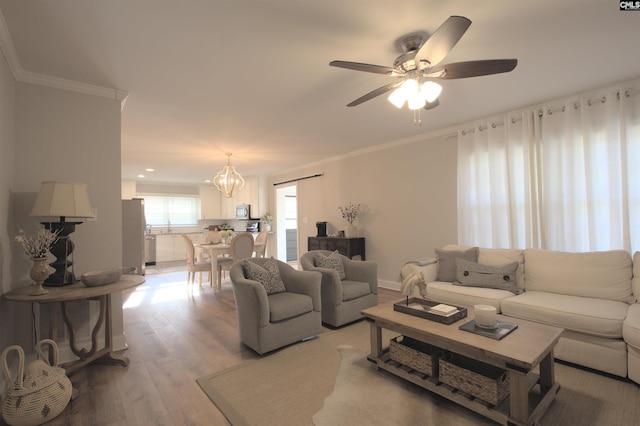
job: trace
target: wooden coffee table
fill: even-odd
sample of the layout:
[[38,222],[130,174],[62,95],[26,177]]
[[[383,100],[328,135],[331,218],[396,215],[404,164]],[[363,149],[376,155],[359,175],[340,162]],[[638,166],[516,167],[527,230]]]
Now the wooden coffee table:
[[[471,309],[468,316],[450,325],[443,324],[400,312],[394,311],[392,302],[363,310],[362,313],[371,324],[371,354],[369,359],[377,368],[381,368],[474,411],[504,425],[529,425],[536,424],[551,404],[560,388],[559,384],[555,382],[554,371],[553,349],[559,339],[563,329],[514,318],[498,316],[499,320],[517,324],[518,328],[501,340],[494,339],[459,330],[459,326],[474,318]],[[437,378],[416,374],[410,369],[390,360],[388,349],[383,347],[382,336],[383,328],[418,340],[454,353],[478,360],[508,370],[510,378],[510,393],[506,400],[497,407],[444,385]],[[539,375],[532,371],[539,366]]]

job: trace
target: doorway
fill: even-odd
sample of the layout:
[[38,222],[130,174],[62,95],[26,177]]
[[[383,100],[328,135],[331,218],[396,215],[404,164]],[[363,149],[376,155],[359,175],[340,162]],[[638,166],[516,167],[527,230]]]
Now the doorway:
[[276,207],[277,211],[276,215],[277,231],[277,259],[289,262],[297,261],[298,257],[297,220],[297,189],[296,184],[289,186],[276,189]]

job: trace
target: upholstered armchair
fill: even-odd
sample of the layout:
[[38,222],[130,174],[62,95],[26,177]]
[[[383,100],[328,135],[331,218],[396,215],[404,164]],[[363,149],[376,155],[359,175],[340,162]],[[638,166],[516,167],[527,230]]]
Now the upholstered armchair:
[[[235,263],[231,268],[230,273],[236,305],[239,328],[240,340],[259,354],[263,354],[318,334],[322,331],[321,312],[321,274],[317,272],[302,271],[296,270],[287,264],[272,258],[250,258]],[[273,278],[275,268],[281,280],[278,287],[268,282]]]
[[[378,304],[378,288],[377,265],[374,261],[360,261],[352,260],[345,256],[334,252],[323,250],[314,250],[303,254],[300,259],[300,265],[304,271],[316,271],[322,274],[321,288],[322,302],[322,322],[334,327],[338,327],[362,318],[361,310]],[[339,268],[340,262],[344,271],[343,277],[341,280]],[[331,257],[334,262],[326,261]]]

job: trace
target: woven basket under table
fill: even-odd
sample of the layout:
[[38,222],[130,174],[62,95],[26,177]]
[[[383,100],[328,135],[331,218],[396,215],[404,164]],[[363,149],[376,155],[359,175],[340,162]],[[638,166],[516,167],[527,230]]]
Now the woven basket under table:
[[399,336],[390,340],[389,353],[391,359],[414,370],[432,377],[437,377],[438,373],[438,357],[444,352],[439,348],[406,336]]
[[508,371],[476,360],[453,353],[448,353],[439,359],[439,380],[448,385],[489,403],[493,405],[498,405],[509,393],[510,383]]

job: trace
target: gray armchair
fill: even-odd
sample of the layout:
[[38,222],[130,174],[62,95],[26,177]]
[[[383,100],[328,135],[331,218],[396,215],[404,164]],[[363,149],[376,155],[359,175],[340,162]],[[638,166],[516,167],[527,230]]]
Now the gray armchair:
[[317,267],[318,262],[316,260],[319,255],[329,256],[332,252],[324,250],[314,250],[303,254],[300,259],[300,265],[304,271],[316,271],[322,273],[322,287],[321,291],[322,299],[322,322],[334,327],[338,327],[362,318],[361,310],[378,304],[378,288],[377,265],[374,261],[354,261],[340,254],[345,273],[345,279],[341,280],[337,271],[329,268]]
[[[322,331],[321,312],[321,276],[318,272],[299,271],[280,261],[268,258],[251,258],[234,264],[231,268],[230,273],[238,317],[240,340],[259,354],[265,353],[318,334]],[[269,295],[261,283],[246,278],[243,262],[252,262],[261,266],[270,261],[274,261],[287,291]]]

